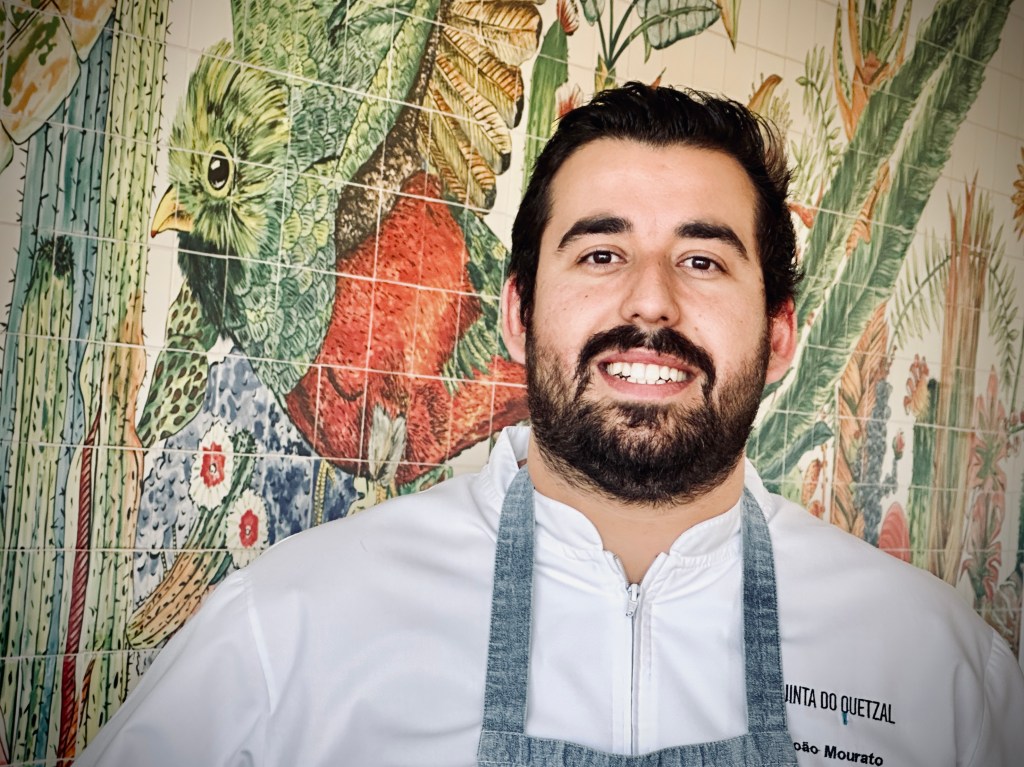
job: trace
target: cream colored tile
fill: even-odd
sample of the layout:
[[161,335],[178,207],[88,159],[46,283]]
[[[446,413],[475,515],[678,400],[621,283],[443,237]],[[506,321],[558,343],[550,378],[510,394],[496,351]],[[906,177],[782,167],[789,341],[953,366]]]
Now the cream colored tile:
[[817,19],[819,4],[816,0],[790,0],[790,5],[787,30],[786,56],[802,62],[806,54],[816,43]]
[[233,23],[230,4],[227,0],[196,0],[191,10],[188,40],[189,47],[197,51],[204,50],[222,39],[232,40]]
[[1001,132],[1019,138],[1024,136],[1024,127],[1021,123],[1024,117],[1024,79],[1012,74],[995,72],[994,76],[999,80],[999,110],[998,127]]
[[[1002,33],[1000,47],[997,55],[1001,56],[1003,71],[1024,77],[1024,15],[1018,15],[1011,13],[1008,17]],[[1019,1],[1012,7],[1024,8],[1024,4]]]
[[757,35],[757,48],[781,56],[785,56],[787,52],[787,46],[789,21],[789,0],[774,0],[770,2],[759,3],[759,9]]
[[988,128],[999,129],[999,120],[1000,78],[999,73],[992,70],[988,70],[974,103],[969,113],[969,119]]
[[724,88],[725,72],[727,59],[721,41],[705,35],[698,35],[691,39],[694,49],[693,86],[703,90],[715,92],[722,92]]
[[756,71],[756,64],[757,50],[751,46],[742,43],[737,45],[736,50],[727,56],[727,62],[723,79],[723,87],[726,94],[735,99],[746,102],[751,92],[752,83],[759,82],[760,78]]

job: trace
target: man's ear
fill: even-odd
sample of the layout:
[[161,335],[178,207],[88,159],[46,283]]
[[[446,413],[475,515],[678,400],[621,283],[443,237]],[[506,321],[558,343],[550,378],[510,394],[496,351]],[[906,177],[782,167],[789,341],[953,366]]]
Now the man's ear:
[[781,379],[788,370],[796,353],[797,341],[796,321],[794,303],[792,299],[787,299],[781,308],[769,320],[770,355],[766,375],[766,383],[772,383]]
[[506,280],[503,286],[501,297],[501,328],[502,338],[512,359],[521,364],[525,364],[526,356],[525,350],[526,338],[526,328],[521,318],[521,302],[520,295],[514,280],[510,278]]

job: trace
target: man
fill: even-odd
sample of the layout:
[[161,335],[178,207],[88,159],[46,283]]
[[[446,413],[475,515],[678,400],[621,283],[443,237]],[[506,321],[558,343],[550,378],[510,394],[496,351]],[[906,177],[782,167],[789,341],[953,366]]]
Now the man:
[[767,491],[742,454],[764,385],[783,376],[794,355],[795,238],[785,202],[788,177],[778,139],[740,105],[699,94],[631,84],[567,115],[540,157],[513,230],[512,268],[502,296],[504,340],[513,357],[527,364],[532,429],[505,430],[483,471],[288,539],[218,587],[198,615],[174,638],[79,763],[113,765],[606,765],[771,764],[1012,765],[1024,754],[1024,677],[1006,645],[941,582],[878,551]]

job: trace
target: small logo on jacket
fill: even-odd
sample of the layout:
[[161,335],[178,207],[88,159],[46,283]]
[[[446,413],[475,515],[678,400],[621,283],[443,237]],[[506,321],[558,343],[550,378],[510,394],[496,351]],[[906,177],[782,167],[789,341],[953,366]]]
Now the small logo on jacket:
[[892,704],[862,697],[836,693],[828,690],[787,683],[785,687],[785,703],[831,711],[841,711],[844,724],[849,724],[849,716],[854,716],[895,725]]

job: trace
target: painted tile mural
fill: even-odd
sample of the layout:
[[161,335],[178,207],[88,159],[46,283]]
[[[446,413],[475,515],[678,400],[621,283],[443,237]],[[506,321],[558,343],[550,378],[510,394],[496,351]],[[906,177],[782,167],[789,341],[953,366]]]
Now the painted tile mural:
[[158,650],[224,576],[290,534],[481,466],[493,433],[526,417],[522,369],[508,359],[495,330],[511,222],[527,171],[558,116],[600,88],[632,79],[722,91],[773,119],[787,135],[796,175],[793,204],[807,279],[797,306],[802,341],[794,370],[767,394],[748,452],[771,485],[829,521],[952,584],[1019,651],[1024,566],[1023,319],[1017,298],[1024,285],[1024,9],[1021,0],[546,0],[27,0],[1,3],[3,103],[0,107],[0,254],[4,331],[0,336],[0,602],[0,764],[54,763],[71,759],[115,710]]

